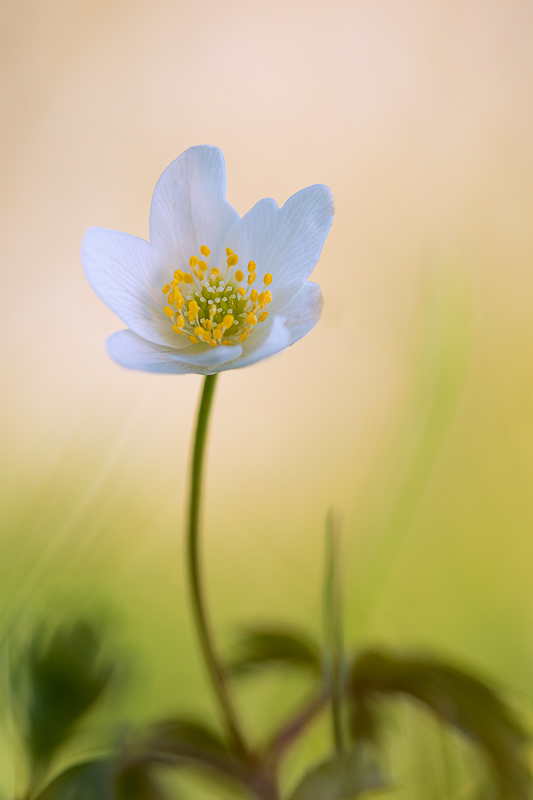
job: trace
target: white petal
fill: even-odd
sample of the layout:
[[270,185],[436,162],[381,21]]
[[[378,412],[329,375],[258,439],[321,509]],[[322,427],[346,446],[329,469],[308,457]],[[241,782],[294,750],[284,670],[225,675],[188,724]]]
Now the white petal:
[[84,270],[91,285],[100,298],[138,335],[153,342],[182,349],[184,345],[179,336],[173,334],[169,318],[164,315],[163,310],[166,300],[160,288],[172,278],[171,267],[161,255],[145,240],[117,231],[93,227],[86,232],[83,240],[81,255]]
[[[234,362],[222,366],[219,371],[247,366],[281,351],[291,344],[290,334],[283,318],[279,316],[274,319],[270,329],[266,330],[264,336],[256,339],[254,344],[249,343],[251,338],[246,342],[249,346],[240,358]],[[260,331],[254,331],[254,334],[260,334]]]
[[247,264],[251,259],[257,263],[257,284],[259,289],[265,273],[270,272],[273,277],[271,288],[273,299],[269,311],[275,313],[289,301],[309,277],[319,258],[333,220],[334,210],[333,198],[330,189],[323,185],[314,185],[294,194],[280,210],[273,199],[262,199],[239,221],[229,234],[228,244],[239,255],[240,263]]
[[152,372],[180,374],[188,373],[211,374],[220,370],[218,368],[221,363],[225,364],[241,355],[243,349],[239,346],[232,347],[226,346],[221,346],[200,351],[196,355],[192,355],[192,348],[188,348],[186,356],[172,348],[164,347],[145,340],[129,330],[114,333],[107,341],[108,351],[115,361],[127,368]]
[[151,242],[159,250],[164,253],[176,268],[185,268],[191,256],[196,255],[200,257],[200,246],[205,243],[212,252],[212,263],[216,263],[226,242],[227,234],[239,219],[239,215],[226,200],[226,174],[224,158],[220,149],[212,146],[200,145],[188,149],[163,172],[155,188],[152,201],[150,217]]
[[285,320],[285,324],[289,332],[291,345],[295,343],[309,332],[316,325],[319,320],[322,308],[322,293],[319,285],[312,282],[306,282],[299,291],[279,313]]

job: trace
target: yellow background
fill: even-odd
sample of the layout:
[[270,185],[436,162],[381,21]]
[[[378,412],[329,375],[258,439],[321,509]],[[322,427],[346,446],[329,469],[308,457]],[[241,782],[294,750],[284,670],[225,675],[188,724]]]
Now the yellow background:
[[36,616],[91,610],[112,615],[115,635],[131,663],[130,688],[122,699],[125,715],[141,720],[171,708],[209,708],[187,617],[182,542],[189,441],[201,379],[127,372],[109,361],[105,338],[123,325],[93,294],[80,267],[79,246],[86,227],[97,224],[147,238],[149,205],[155,181],[170,162],[193,143],[217,144],[226,155],[229,201],[243,214],[263,196],[282,202],[307,184],[327,183],[336,197],[336,219],[313,278],[324,288],[324,314],[319,326],[296,346],[269,361],[221,375],[212,423],[205,514],[205,550],[214,616],[224,642],[230,639],[234,623],[274,617],[319,631],[321,565],[325,512],[332,503],[343,519],[346,620],[349,637],[431,647],[488,673],[528,705],[533,689],[532,615],[533,579],[533,10],[529,0],[200,0],[196,2],[93,0],[4,0],[0,8],[2,125],[0,135],[2,421],[0,611],[3,630],[21,627]]

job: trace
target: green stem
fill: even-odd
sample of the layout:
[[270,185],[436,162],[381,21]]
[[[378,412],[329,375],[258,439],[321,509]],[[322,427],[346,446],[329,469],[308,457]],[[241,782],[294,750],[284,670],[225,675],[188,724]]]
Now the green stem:
[[236,748],[241,755],[248,755],[248,749],[229,692],[225,673],[215,648],[211,627],[206,609],[200,566],[199,539],[199,527],[203,465],[209,418],[218,375],[214,374],[205,377],[198,414],[191,470],[190,499],[188,525],[187,556],[190,595],[194,619],[201,648],[216,697],[218,701],[224,722]]
[[329,677],[331,697],[332,728],[336,752],[341,755],[344,751],[344,738],[342,709],[344,666],[344,654],[342,630],[342,613],[340,579],[339,550],[340,542],[339,527],[332,508],[328,512],[326,523],[326,570],[325,593],[325,635],[327,667],[326,673]]

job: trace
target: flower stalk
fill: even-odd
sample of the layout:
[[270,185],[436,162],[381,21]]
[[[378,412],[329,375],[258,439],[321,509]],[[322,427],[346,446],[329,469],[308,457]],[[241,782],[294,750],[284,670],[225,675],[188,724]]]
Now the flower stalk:
[[248,755],[248,748],[230,694],[224,669],[216,650],[206,606],[200,562],[200,545],[199,536],[203,467],[209,420],[218,374],[205,376],[198,413],[191,469],[190,494],[187,539],[187,562],[191,605],[198,638],[204,659],[226,728],[238,753],[242,756]]

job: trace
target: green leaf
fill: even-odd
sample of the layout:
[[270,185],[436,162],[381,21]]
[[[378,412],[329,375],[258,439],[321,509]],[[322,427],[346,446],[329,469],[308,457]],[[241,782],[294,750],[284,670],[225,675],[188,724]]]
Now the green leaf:
[[176,764],[189,764],[197,768],[215,772],[233,780],[246,783],[248,776],[248,768],[232,755],[222,738],[214,731],[204,724],[193,720],[177,718],[161,722],[153,726],[147,738],[144,748],[146,759],[162,757],[174,759]]
[[78,765],[71,767],[54,779],[35,800],[116,800],[113,790],[112,781],[113,768],[111,762],[102,760]]
[[230,674],[235,676],[255,670],[275,666],[286,666],[304,668],[320,676],[321,671],[321,662],[320,647],[306,634],[294,629],[267,627],[249,628],[241,634],[237,643],[237,655],[228,667]]
[[109,664],[102,664],[100,657],[101,644],[99,635],[95,628],[86,621],[79,620],[70,625],[61,627],[50,634],[41,631],[34,637],[22,667],[26,672],[26,683],[27,693],[25,697],[27,722],[26,739],[34,765],[47,764],[58,748],[69,738],[76,724],[98,699],[108,684],[113,670]]
[[166,796],[150,775],[148,763],[121,764],[110,760],[100,760],[73,766],[54,779],[35,800],[166,800]]
[[479,679],[454,666],[433,658],[414,655],[397,655],[381,650],[370,650],[360,655],[354,662],[351,673],[350,692],[352,711],[352,731],[356,740],[377,739],[381,731],[376,711],[376,701],[380,696],[405,695],[423,704],[443,722],[454,727],[470,739],[484,754],[495,784],[498,800],[525,800],[531,798],[531,778],[522,752],[527,739],[525,732],[509,707],[495,691]]
[[307,772],[289,800],[351,800],[364,792],[384,787],[387,785],[383,774],[375,762],[363,748],[358,747],[349,753],[332,756]]

